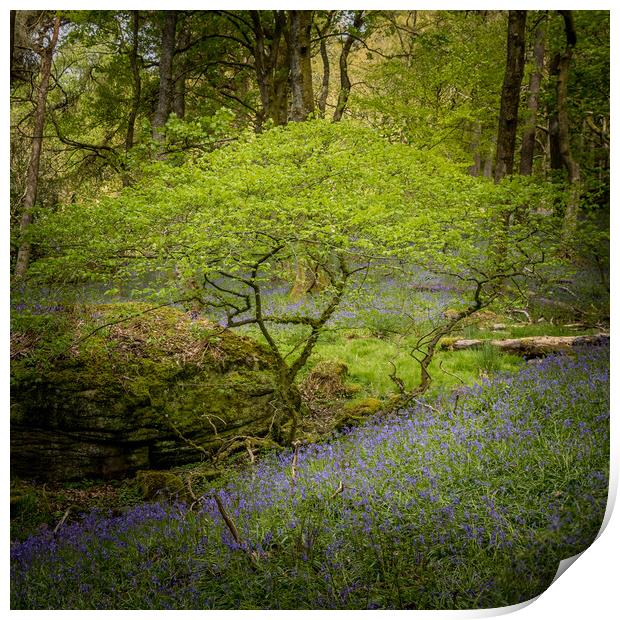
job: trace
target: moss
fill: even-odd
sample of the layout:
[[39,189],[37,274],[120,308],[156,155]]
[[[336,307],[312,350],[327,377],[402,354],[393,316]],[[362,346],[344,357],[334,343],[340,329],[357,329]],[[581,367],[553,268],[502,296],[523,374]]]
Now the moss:
[[159,499],[163,498],[183,500],[187,499],[185,486],[182,479],[178,476],[170,472],[162,471],[139,471],[136,478],[143,497],[146,500]]
[[444,337],[439,340],[438,345],[438,350],[451,350],[453,345],[458,339],[459,338],[453,337]]
[[[69,331],[65,340],[71,344],[61,352],[47,342],[47,333],[39,333],[32,343],[12,365],[12,423],[16,429],[14,447],[18,456],[39,448],[38,441],[52,446],[48,459],[56,475],[65,477],[72,468],[76,475],[116,475],[121,467],[165,467],[199,460],[207,452],[216,451],[229,439],[237,435],[264,435],[268,433],[278,398],[272,355],[249,338],[240,337],[206,320],[194,320],[178,309],[164,308],[144,313],[148,306],[140,304],[116,304],[107,306],[87,306],[74,310],[62,320]],[[68,461],[69,455],[62,456],[52,435],[55,431],[79,445],[73,462],[61,467],[61,460]],[[75,464],[90,459],[95,469],[86,473]],[[42,461],[36,473],[51,476]],[[147,451],[149,456],[132,457],[137,450]],[[21,462],[24,468],[32,467],[25,455]],[[20,326],[25,329],[28,319],[24,318]],[[43,430],[35,437],[31,429]],[[20,473],[27,478],[30,470]]]
[[383,407],[383,402],[377,398],[367,397],[360,400],[353,401],[345,405],[344,409],[347,414],[355,416],[367,416],[372,415],[380,411]]
[[[202,374],[214,388],[216,400],[226,400],[223,395],[218,397],[217,393],[220,388],[214,378],[230,371],[225,382],[232,390],[255,380],[249,372],[240,372],[239,368],[255,372],[270,368],[272,361],[268,353],[249,339],[239,338],[204,320],[192,322],[176,309],[162,308],[154,312],[143,314],[101,330],[70,349],[67,353],[52,360],[46,357],[46,348],[43,342],[12,366],[13,390],[23,395],[29,391],[41,394],[56,392],[68,399],[72,395],[83,401],[98,403],[121,398],[128,406],[149,405],[169,399],[171,384],[183,385],[184,389],[197,382],[197,377]],[[113,306],[94,306],[83,308],[74,323],[71,339],[75,342],[89,334],[98,325],[91,320],[95,316],[98,322],[113,322],[145,310],[144,305],[132,303]]]
[[343,413],[336,422],[334,428],[337,430],[341,430],[346,427],[356,426],[365,422],[368,417],[377,413],[384,409],[385,402],[372,397],[367,397],[352,402],[346,403],[343,409]]
[[364,387],[360,384],[355,382],[346,382],[344,386],[345,391],[348,396],[354,396],[355,394],[359,394],[364,391]]
[[348,375],[348,368],[346,364],[339,360],[324,360],[317,363],[305,379],[302,384],[301,388],[306,397],[310,399],[323,398],[331,399],[340,396],[347,395],[348,391],[345,380]]

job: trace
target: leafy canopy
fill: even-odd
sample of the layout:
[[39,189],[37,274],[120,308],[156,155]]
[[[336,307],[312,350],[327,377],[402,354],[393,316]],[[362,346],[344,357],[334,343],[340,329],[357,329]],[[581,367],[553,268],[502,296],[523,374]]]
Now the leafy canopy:
[[[405,263],[429,269],[462,273],[474,264],[480,269],[493,255],[488,251],[492,241],[503,234],[500,214],[518,201],[538,199],[529,186],[520,192],[512,185],[508,191],[485,180],[471,177],[443,158],[407,145],[389,143],[372,130],[349,121],[336,124],[318,120],[271,129],[259,136],[249,132],[236,142],[178,167],[163,161],[153,164],[140,185],[87,204],[70,204],[41,220],[34,233],[46,257],[33,267],[40,274],[69,274],[72,279],[140,280],[150,273],[169,274],[152,292],[165,299],[183,289],[200,290],[215,279],[232,278],[239,283],[259,260],[256,278],[290,278],[291,265],[307,261],[329,271],[335,260],[345,260],[352,267]],[[510,234],[517,238],[522,229],[513,225]]]

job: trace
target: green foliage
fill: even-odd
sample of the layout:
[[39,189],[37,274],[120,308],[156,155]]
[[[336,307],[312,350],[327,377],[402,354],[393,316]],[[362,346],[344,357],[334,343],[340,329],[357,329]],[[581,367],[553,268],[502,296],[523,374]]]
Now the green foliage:
[[[545,264],[554,251],[548,237],[557,227],[545,207],[554,196],[549,188],[531,179],[508,179],[499,185],[467,175],[441,157],[401,144],[390,144],[373,131],[353,122],[332,123],[316,120],[272,129],[259,136],[249,133],[230,145],[179,166],[162,161],[150,165],[144,181],[116,196],[83,205],[69,205],[39,222],[36,239],[45,247],[46,258],[33,265],[32,272],[50,278],[69,273],[73,279],[105,279],[114,290],[121,283],[150,281],[135,292],[139,298],[166,303],[175,299],[204,308],[212,317],[231,327],[254,324],[281,367],[284,392],[307,362],[320,335],[330,328],[339,307],[346,302],[364,326],[379,335],[409,333],[414,324],[418,337],[448,321],[449,313],[421,321],[416,317],[430,302],[404,279],[399,298],[369,301],[374,292],[365,286],[403,272],[413,275],[421,270],[452,279],[459,286],[449,311],[454,313],[475,303],[484,305],[500,294],[507,279],[523,281],[528,271]],[[273,304],[268,293],[274,282],[291,280],[291,270],[313,272],[317,286],[308,300]],[[294,328],[297,340],[290,349],[281,350],[273,334],[283,324]]]
[[[475,141],[474,128],[477,124],[481,129],[475,147],[488,156],[492,156],[491,136],[496,132],[496,119],[505,61],[505,40],[506,18],[504,12],[452,11],[421,12],[415,23],[415,36],[401,37],[401,50],[390,59],[367,64],[366,81],[373,86],[367,91],[355,91],[353,112],[380,129],[384,135],[406,142],[420,149],[438,152],[456,161],[469,162],[470,141]],[[392,18],[406,33],[411,24],[398,14]]]
[[[516,193],[516,182],[508,189],[468,177],[443,159],[403,145],[386,143],[377,134],[356,124],[315,121],[252,135],[204,157],[198,162],[174,167],[164,162],[153,163],[143,183],[112,198],[104,197],[89,204],[69,204],[40,223],[36,240],[47,257],[36,265],[33,271],[57,277],[68,272],[75,279],[102,278],[129,280],[149,273],[176,274],[154,290],[145,288],[141,293],[162,299],[181,289],[195,291],[206,303],[227,304],[246,291],[241,279],[257,259],[276,249],[273,257],[261,263],[257,282],[289,277],[290,264],[305,260],[331,270],[338,255],[357,265],[382,260],[406,259],[410,263],[446,270],[462,270],[466,264],[484,265],[489,240],[501,232],[498,214],[523,200],[531,203],[532,193]],[[205,293],[200,290],[205,279],[222,278],[223,271],[231,274],[230,295],[213,287]],[[518,227],[510,232],[515,239],[521,231]]]

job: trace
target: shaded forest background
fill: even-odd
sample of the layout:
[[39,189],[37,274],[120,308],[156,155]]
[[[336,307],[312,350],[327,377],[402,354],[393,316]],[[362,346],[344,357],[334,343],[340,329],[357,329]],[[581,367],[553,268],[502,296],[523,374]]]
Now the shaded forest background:
[[[599,11],[290,11],[75,11],[56,16],[53,12],[23,11],[11,12],[11,259],[15,275],[23,276],[32,257],[26,232],[37,211],[119,190],[140,178],[141,164],[156,159],[179,162],[234,141],[245,129],[260,132],[269,127],[314,117],[357,119],[379,131],[389,141],[405,143],[440,154],[469,169],[470,174],[499,178],[508,174],[535,175],[574,187],[573,197],[563,206],[566,226],[573,230],[577,216],[595,211],[604,230],[609,201],[609,14]],[[595,261],[606,260],[594,247]]]

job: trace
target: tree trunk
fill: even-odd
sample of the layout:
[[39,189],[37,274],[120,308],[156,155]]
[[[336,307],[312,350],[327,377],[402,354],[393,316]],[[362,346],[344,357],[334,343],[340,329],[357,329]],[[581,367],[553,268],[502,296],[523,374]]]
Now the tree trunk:
[[512,174],[513,169],[518,117],[520,90],[524,71],[526,11],[509,11],[508,22],[507,53],[507,59],[501,98],[494,179],[497,183],[505,176]]
[[480,142],[482,129],[479,120],[473,124],[471,145],[470,146],[473,158],[473,163],[468,170],[468,173],[472,176],[480,176],[482,167],[482,161],[480,151]]
[[296,121],[304,121],[314,110],[314,101],[312,81],[311,54],[310,42],[313,11],[304,11],[292,10],[288,12],[289,23],[288,40],[289,50],[291,93],[292,97],[291,110],[291,120]]
[[543,336],[526,337],[513,339],[496,340],[474,339],[467,339],[457,340],[442,347],[452,350],[462,350],[481,347],[485,345],[497,348],[507,353],[528,357],[538,357],[555,353],[568,352],[580,346],[608,344],[610,338],[607,334],[601,333],[596,335],[586,336],[565,336],[561,337]]
[[559,59],[557,83],[557,110],[559,149],[562,162],[567,171],[568,180],[570,187],[563,223],[563,233],[565,238],[569,238],[576,228],[578,214],[580,194],[580,168],[572,155],[570,143],[570,131],[568,109],[568,75],[573,49],[576,43],[576,35],[571,11],[559,11],[564,19],[566,40],[566,49]]
[[[127,128],[125,142],[125,154],[126,156],[134,145],[135,125],[141,100],[141,81],[140,70],[138,62],[139,26],[140,24],[139,11],[132,11],[132,46],[129,55],[129,59],[132,77],[132,101],[127,123]],[[125,170],[122,176],[122,182],[124,188],[131,184],[131,179],[125,164]]]
[[141,79],[138,61],[139,27],[140,24],[139,11],[132,11],[132,47],[129,53],[129,59],[132,77],[132,102],[128,121],[125,145],[125,151],[126,153],[133,147],[134,143],[135,123],[138,113],[141,97]]
[[329,92],[330,72],[330,63],[327,51],[326,38],[325,38],[330,27],[335,11],[329,11],[326,22],[322,29],[315,27],[320,40],[320,52],[323,68],[323,73],[321,87],[318,99],[318,106],[321,118],[325,118],[326,105]]
[[[345,39],[339,60],[340,78],[340,89],[336,106],[333,117],[334,122],[340,121],[342,117],[348,101],[351,89],[351,84],[348,72],[348,58],[354,41],[354,37],[348,34]],[[364,11],[360,10],[355,12],[353,27],[358,31],[363,24],[364,16]]]
[[31,155],[27,175],[22,215],[20,223],[20,235],[21,239],[14,272],[15,278],[24,278],[30,261],[31,243],[24,238],[33,220],[33,211],[37,195],[40,159],[42,149],[46,104],[54,50],[57,44],[60,26],[60,19],[58,15],[54,20],[49,44],[41,50],[41,59],[40,80],[36,92],[36,104],[34,118],[34,128]]
[[[186,52],[180,52],[175,58],[174,87],[172,106],[172,110],[179,119],[185,119],[186,84],[186,78],[189,66],[186,56]],[[185,50],[189,46],[190,40],[190,32],[186,23],[181,30],[178,39],[178,46],[181,50]]]
[[286,124],[288,117],[288,84],[289,68],[288,51],[284,35],[286,27],[286,14],[282,11],[273,11],[273,28],[267,33],[263,24],[261,16],[267,12],[261,11],[250,11],[254,40],[253,51],[256,76],[261,102],[261,112],[256,122],[259,128],[268,118],[276,125]]
[[[549,163],[551,170],[559,170],[563,167],[560,149],[559,126],[557,111],[555,109],[550,112],[548,124],[548,136],[549,158]],[[552,65],[550,72],[557,79],[559,58],[556,58]]]
[[175,42],[177,15],[176,11],[165,11],[164,23],[162,29],[162,35],[160,51],[159,68],[159,74],[160,78],[157,108],[153,117],[152,128],[152,138],[158,142],[163,142],[164,136],[164,128],[171,110],[173,91],[173,59],[175,47]]
[[545,20],[536,28],[533,50],[534,65],[530,79],[529,87],[528,110],[528,117],[522,140],[520,159],[520,174],[525,175],[531,175],[532,172],[536,140],[536,131],[539,103],[539,96],[543,70],[544,62],[545,39],[546,33],[546,16]]
[[482,168],[482,176],[489,178],[493,178],[493,173],[494,147],[495,137],[493,137],[491,146],[489,148],[487,155],[484,160]]
[[16,14],[16,10],[10,10],[10,78],[12,82],[14,75],[14,60],[15,38],[15,30]]

